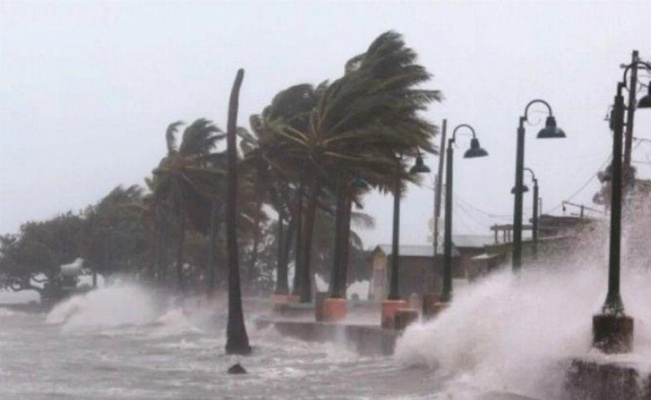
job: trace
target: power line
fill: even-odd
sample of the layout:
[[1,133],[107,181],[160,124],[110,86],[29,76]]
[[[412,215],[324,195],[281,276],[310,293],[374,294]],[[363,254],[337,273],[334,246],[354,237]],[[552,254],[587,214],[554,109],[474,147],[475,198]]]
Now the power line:
[[[573,194],[568,197],[564,201],[567,201],[571,200],[584,190],[597,176],[596,174],[592,174],[590,178],[577,190]],[[612,155],[609,155],[607,158],[598,169],[599,170],[603,169],[612,159]],[[562,207],[563,201],[562,201],[557,205],[546,211],[550,213],[557,210]]]
[[484,224],[477,221],[468,214],[464,207],[460,203],[456,203],[458,207],[455,207],[456,211],[457,210],[461,209],[462,213],[455,213],[455,215],[460,218],[456,218],[457,221],[460,221],[464,228],[469,232],[475,232],[475,230],[468,225],[465,220],[465,219],[469,218],[470,219],[474,222],[480,225],[484,225]]
[[469,213],[468,209],[466,207],[463,203],[455,201],[456,208],[454,209],[459,209],[473,221],[478,224],[482,225],[485,223],[481,221],[480,221]]
[[512,215],[502,214],[497,214],[489,212],[479,209],[463,199],[459,196],[455,194],[454,196],[456,200],[461,202],[467,207],[472,209],[477,212],[489,216],[487,217],[495,218],[499,218],[503,219],[508,218],[512,218],[513,216]]

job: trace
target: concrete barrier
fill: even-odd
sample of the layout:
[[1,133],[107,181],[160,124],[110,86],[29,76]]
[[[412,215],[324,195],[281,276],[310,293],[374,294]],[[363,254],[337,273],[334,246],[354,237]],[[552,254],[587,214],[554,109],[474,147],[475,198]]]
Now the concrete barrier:
[[315,303],[299,303],[287,302],[289,303],[277,304],[273,306],[273,313],[280,316],[284,317],[295,318],[306,318],[304,317],[315,318]]
[[419,314],[417,310],[409,308],[404,309],[400,309],[396,310],[394,317],[394,328],[397,330],[404,330],[411,324],[417,321],[419,317]]
[[649,365],[644,368],[634,363],[603,360],[595,358],[572,359],[566,381],[566,391],[567,397],[563,400],[651,400],[651,369]]
[[[565,384],[565,395],[562,400],[651,400],[651,364],[639,365],[632,362],[616,361],[599,357],[590,357],[586,357],[563,361],[563,367],[568,369]],[[283,335],[311,342],[334,342],[345,346],[361,355],[376,356],[388,356],[393,354],[396,342],[400,335],[400,331],[369,325],[348,325],[306,321],[281,321],[270,319],[259,319],[254,322],[257,329],[262,329],[272,326]]]
[[318,292],[315,294],[315,298],[314,302],[315,304],[314,311],[315,315],[315,319],[318,323],[324,321],[324,303],[325,301],[328,297],[328,292]]
[[333,342],[342,344],[362,355],[376,356],[381,355],[393,355],[396,339],[400,336],[399,332],[374,326],[358,325],[346,325],[304,321],[276,321],[268,319],[259,319],[254,322],[257,329],[262,329],[272,326],[284,335],[306,341],[319,342]]

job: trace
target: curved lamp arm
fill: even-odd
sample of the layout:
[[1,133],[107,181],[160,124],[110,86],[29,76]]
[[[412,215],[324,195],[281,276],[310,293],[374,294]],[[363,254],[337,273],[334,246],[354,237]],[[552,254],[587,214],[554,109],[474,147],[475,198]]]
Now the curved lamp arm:
[[549,116],[553,116],[553,114],[551,106],[545,100],[539,99],[535,99],[531,101],[526,105],[524,115],[524,116],[520,118],[524,121],[528,121],[528,113],[531,106],[538,103],[542,104],[546,106],[549,112]]
[[471,131],[473,139],[474,138],[476,138],[476,134],[472,126],[471,126],[467,124],[460,124],[454,128],[452,136],[450,140],[450,144],[451,143],[455,142],[456,132],[461,128],[467,128]]
[[527,167],[525,167],[524,170],[529,171],[531,173],[533,182],[536,183],[537,181],[535,174],[533,170]]
[[627,75],[630,70],[632,67],[636,67],[640,65],[645,66],[650,72],[651,70],[651,64],[648,63],[643,61],[637,61],[627,65],[624,70],[623,76],[624,88],[625,86],[628,90],[629,89],[626,85],[627,79]]

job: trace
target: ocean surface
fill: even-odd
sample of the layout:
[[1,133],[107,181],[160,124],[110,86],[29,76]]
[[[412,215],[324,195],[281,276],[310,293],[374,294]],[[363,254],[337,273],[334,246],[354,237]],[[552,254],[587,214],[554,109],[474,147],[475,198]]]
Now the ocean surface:
[[[0,308],[0,400],[59,399],[427,399],[436,398],[440,385],[432,378],[430,368],[405,366],[391,357],[361,357],[340,345],[308,343],[280,336],[273,328],[258,330],[248,323],[248,331],[254,351],[251,356],[230,356],[225,354],[225,317],[223,305],[194,305],[160,310],[143,289],[134,286],[102,289],[65,302],[46,314],[23,313]],[[228,375],[227,368],[238,362],[249,372],[244,375]]]
[[[0,400],[100,399],[399,399],[470,400],[561,399],[568,360],[586,356],[629,362],[651,372],[651,275],[647,269],[623,270],[622,294],[627,313],[635,319],[634,353],[606,357],[591,347],[592,316],[600,311],[606,294],[607,276],[604,266],[591,263],[556,269],[528,269],[515,276],[507,270],[492,275],[456,293],[451,307],[433,321],[411,325],[398,340],[392,357],[363,357],[348,349],[345,343],[308,343],[282,336],[273,327],[256,331],[253,321],[266,311],[245,306],[252,356],[225,355],[226,302],[217,300],[212,303],[196,299],[182,303],[164,300],[138,285],[109,286],[64,301],[47,313],[24,313],[0,307]],[[249,374],[228,375],[228,367],[240,362]]]

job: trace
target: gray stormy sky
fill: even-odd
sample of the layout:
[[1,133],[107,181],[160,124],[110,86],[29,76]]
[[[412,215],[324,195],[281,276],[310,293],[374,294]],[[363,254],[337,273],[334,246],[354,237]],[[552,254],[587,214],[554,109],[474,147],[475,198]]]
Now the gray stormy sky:
[[[228,96],[237,68],[246,70],[241,96],[239,124],[248,126],[248,116],[261,110],[277,92],[293,84],[339,78],[346,60],[366,49],[373,39],[386,30],[397,30],[419,54],[419,61],[435,75],[428,87],[443,90],[446,100],[431,106],[426,116],[438,125],[447,117],[449,129],[465,122],[473,126],[491,157],[465,161],[461,156],[470,139],[459,135],[455,163],[455,233],[489,234],[489,225],[511,221],[516,127],[528,101],[541,97],[551,103],[559,125],[568,133],[568,139],[544,141],[534,139],[546,115],[539,112],[540,124],[527,127],[525,164],[537,172],[545,212],[561,213],[560,202],[567,199],[588,205],[599,184],[593,177],[608,159],[612,142],[605,116],[623,72],[618,65],[629,62],[632,49],[639,50],[643,60],[651,60],[650,1],[604,1],[526,2],[504,1],[332,1],[328,2],[286,1],[228,1],[16,2],[0,0],[0,233],[17,232],[22,222],[49,218],[68,210],[77,211],[97,201],[118,184],[141,184],[165,153],[164,131],[169,122],[207,117],[225,129]],[[426,244],[433,205],[432,174],[421,189],[410,187],[402,203],[401,243]],[[366,247],[391,241],[392,197],[375,194],[365,198],[365,210],[376,218],[376,229],[362,232]],[[640,176],[651,178],[651,144],[642,141],[633,153]],[[635,136],[651,139],[651,112],[637,112]],[[435,172],[438,158],[430,157],[427,162]],[[530,214],[530,196],[525,196],[525,212]]]

